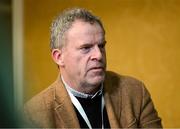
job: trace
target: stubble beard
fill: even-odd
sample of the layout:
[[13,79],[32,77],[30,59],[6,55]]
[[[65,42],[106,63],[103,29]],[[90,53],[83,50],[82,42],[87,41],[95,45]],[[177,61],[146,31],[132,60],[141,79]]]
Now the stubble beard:
[[100,73],[96,73],[96,75],[88,75],[91,77],[87,77],[89,78],[85,80],[87,81],[85,81],[80,84],[82,89],[85,93],[89,93],[90,94],[96,92],[101,86],[105,79],[105,71],[104,71]]

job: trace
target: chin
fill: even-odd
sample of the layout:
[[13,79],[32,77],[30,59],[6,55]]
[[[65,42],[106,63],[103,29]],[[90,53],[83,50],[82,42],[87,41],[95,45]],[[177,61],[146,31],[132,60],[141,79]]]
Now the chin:
[[98,71],[94,70],[90,70],[92,71],[89,71],[86,77],[87,78],[87,82],[91,85],[99,85],[104,81],[105,77],[105,72],[104,71],[100,71],[96,70]]
[[95,85],[99,85],[104,82],[104,78],[106,77],[103,76],[99,76],[92,78],[90,81],[89,80],[90,84]]

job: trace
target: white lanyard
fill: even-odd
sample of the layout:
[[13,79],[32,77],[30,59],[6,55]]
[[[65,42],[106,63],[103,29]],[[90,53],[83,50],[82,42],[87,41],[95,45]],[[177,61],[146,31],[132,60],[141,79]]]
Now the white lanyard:
[[[72,102],[82,117],[86,123],[88,125],[89,129],[92,129],[92,127],[88,118],[82,106],[75,96],[69,91],[68,92],[69,94]],[[103,112],[104,106],[105,104],[103,94],[102,97],[101,109],[102,123],[102,129],[104,129],[104,125],[103,122],[104,124],[103,119]]]

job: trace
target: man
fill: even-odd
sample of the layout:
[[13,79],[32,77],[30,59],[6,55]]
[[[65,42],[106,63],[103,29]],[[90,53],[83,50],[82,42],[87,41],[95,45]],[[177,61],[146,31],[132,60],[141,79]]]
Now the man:
[[106,71],[106,57],[105,44],[106,44],[104,27],[99,18],[93,15],[87,10],[79,8],[73,8],[75,9],[66,10],[52,23],[51,32],[51,51],[53,60],[58,66],[60,73],[57,79],[53,84],[26,103],[24,109],[25,114],[29,122],[36,127],[70,128],[134,128],[138,127],[145,128],[147,127],[152,128],[162,127],[160,118],[159,118],[149,94],[142,82],[130,77],[119,75],[115,73]]

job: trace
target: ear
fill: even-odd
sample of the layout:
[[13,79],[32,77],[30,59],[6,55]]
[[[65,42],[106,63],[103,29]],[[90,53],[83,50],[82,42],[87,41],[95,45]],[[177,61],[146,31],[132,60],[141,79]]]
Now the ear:
[[64,58],[63,57],[62,50],[57,49],[53,49],[51,53],[51,55],[55,63],[59,65],[57,66],[62,66],[60,67],[64,66]]

